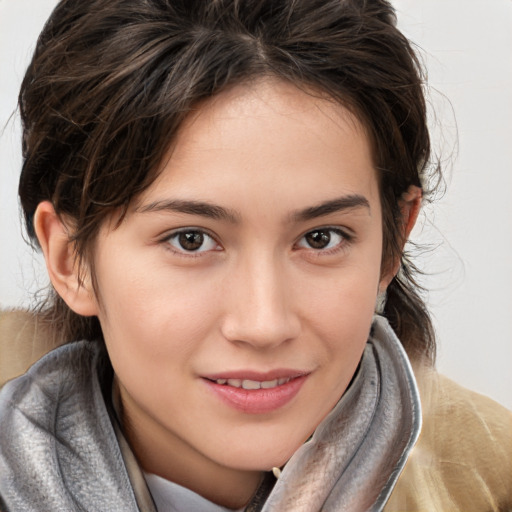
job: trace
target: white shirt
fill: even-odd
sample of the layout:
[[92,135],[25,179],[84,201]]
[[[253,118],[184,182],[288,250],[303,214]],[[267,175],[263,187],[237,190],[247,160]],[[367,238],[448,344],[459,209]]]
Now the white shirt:
[[153,474],[148,473],[144,473],[145,479],[158,511],[159,512],[243,512],[244,508],[235,510],[220,506],[208,500],[196,493],[184,487]]

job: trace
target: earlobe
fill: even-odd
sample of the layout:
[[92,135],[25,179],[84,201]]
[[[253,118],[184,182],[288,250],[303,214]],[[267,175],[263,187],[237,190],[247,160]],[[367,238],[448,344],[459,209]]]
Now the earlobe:
[[57,215],[53,206],[49,200],[39,203],[34,216],[34,227],[40,245],[43,252],[50,279],[56,291],[71,309],[76,313],[83,316],[92,316],[97,315],[97,303],[93,291],[89,274],[85,272],[83,276],[79,276],[79,271],[75,256],[73,244],[70,240],[68,227]]

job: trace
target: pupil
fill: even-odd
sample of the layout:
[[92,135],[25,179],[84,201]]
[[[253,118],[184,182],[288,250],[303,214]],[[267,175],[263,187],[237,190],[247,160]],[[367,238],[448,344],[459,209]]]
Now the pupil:
[[317,230],[307,234],[306,237],[308,243],[312,248],[319,249],[325,248],[329,244],[331,237],[328,231]]
[[189,232],[179,233],[179,242],[181,246],[185,249],[189,251],[194,251],[200,248],[204,241],[204,237],[202,233],[194,231]]

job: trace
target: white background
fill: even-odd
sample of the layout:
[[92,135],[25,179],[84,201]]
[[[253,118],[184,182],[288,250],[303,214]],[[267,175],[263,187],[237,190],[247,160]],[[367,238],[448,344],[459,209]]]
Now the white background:
[[[429,76],[429,102],[436,114],[431,116],[435,144],[446,167],[447,193],[432,206],[425,208],[420,224],[413,233],[413,239],[429,245],[418,260],[429,275],[424,280],[430,291],[428,299],[438,333],[438,366],[441,371],[464,385],[488,395],[512,409],[512,338],[508,324],[512,309],[512,0],[395,0],[400,28],[418,45]],[[21,162],[19,123],[16,116],[9,119],[16,106],[17,91],[37,36],[46,18],[55,4],[55,0],[0,0],[0,307],[28,305],[33,292],[46,283],[40,256],[35,257],[22,239],[16,189]]]

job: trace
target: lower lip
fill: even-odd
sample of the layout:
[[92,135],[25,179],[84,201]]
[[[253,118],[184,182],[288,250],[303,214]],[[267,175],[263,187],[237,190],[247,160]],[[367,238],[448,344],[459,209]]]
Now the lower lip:
[[209,388],[225,403],[233,408],[248,414],[263,414],[272,412],[277,410],[289,403],[297,394],[308,376],[306,375],[292,379],[285,384],[268,389],[247,390],[242,388],[238,388],[227,385],[222,385],[212,381],[204,379]]

